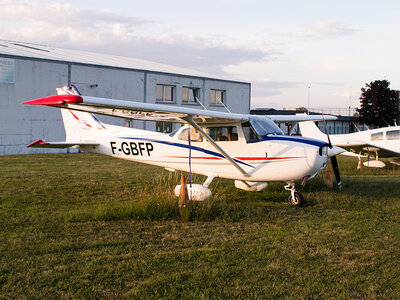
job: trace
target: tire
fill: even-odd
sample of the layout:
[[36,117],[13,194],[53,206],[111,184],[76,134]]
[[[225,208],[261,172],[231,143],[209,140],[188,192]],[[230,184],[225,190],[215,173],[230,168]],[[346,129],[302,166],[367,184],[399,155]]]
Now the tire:
[[290,205],[301,207],[302,207],[304,203],[304,199],[302,195],[300,193],[296,192],[294,194],[294,199],[293,199],[291,194],[288,199]]

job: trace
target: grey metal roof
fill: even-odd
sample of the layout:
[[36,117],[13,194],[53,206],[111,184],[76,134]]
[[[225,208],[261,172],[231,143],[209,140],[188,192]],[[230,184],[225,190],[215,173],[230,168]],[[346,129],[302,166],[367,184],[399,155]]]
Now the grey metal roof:
[[77,50],[73,50],[29,43],[4,40],[0,39],[0,54],[41,59],[79,63],[93,65],[105,66],[141,70],[145,70],[165,73],[176,74],[200,77],[212,78],[232,81],[234,80],[224,79],[212,74],[205,73],[198,71],[149,61],[128,57],[118,56]]

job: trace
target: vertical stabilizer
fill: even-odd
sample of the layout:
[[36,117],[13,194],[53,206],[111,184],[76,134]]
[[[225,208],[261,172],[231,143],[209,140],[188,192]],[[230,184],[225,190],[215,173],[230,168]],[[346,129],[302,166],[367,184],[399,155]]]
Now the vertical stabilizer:
[[302,136],[305,137],[312,138],[324,141],[328,141],[326,134],[325,134],[322,132],[320,130],[313,121],[303,121],[305,122],[300,122],[298,123],[301,133]]
[[[88,141],[92,140],[102,131],[107,129],[94,115],[90,113],[77,111],[73,111],[68,109],[61,109],[61,112],[66,135],[66,141]],[[80,95],[79,91],[73,86],[68,87],[58,88],[57,91],[58,95],[72,94],[73,95]]]

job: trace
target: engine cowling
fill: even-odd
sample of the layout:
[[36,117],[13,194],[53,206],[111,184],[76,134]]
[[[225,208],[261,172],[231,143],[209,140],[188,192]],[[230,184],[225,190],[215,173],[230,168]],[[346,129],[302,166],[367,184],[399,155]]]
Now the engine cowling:
[[[193,201],[203,201],[208,199],[212,194],[212,192],[206,187],[200,184],[192,184],[191,188],[190,185],[191,184],[187,184],[187,188],[189,196],[189,198]],[[175,188],[174,192],[177,197],[179,197],[181,186],[182,185],[177,185]]]

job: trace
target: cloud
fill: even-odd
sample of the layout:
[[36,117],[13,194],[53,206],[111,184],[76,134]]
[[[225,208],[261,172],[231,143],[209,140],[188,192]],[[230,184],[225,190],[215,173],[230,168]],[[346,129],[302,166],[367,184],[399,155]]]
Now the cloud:
[[324,21],[316,23],[310,26],[304,28],[300,31],[289,34],[286,36],[304,39],[333,39],[341,37],[346,36],[352,35],[358,31],[358,30],[349,27],[339,22],[332,20],[327,20],[329,21]]
[[68,4],[57,2],[46,4],[41,2],[0,0],[0,38],[53,46],[105,53],[116,55],[127,56],[190,68],[217,74],[224,74],[223,65],[235,65],[249,61],[261,61],[269,54],[262,50],[249,48],[245,46],[232,46],[222,42],[214,41],[205,38],[187,35],[178,35],[170,32],[167,25],[158,23],[152,20],[144,20],[108,10],[81,9]]
[[101,27],[105,24],[125,24],[131,26],[135,26],[145,24],[151,22],[144,20],[128,16],[108,10],[96,10],[80,9],[68,4],[55,2],[47,4],[29,1],[14,1],[4,0],[0,2],[2,9],[0,12],[1,16],[1,23],[17,20],[23,24],[32,24],[33,26],[44,25],[48,25],[62,30],[63,27],[83,28],[84,30],[88,28],[97,29]]
[[[276,103],[270,101],[277,98],[274,96],[287,95],[292,95],[287,97],[292,99],[296,99],[297,95],[293,94],[299,91],[302,92],[304,97],[306,97],[308,92],[308,87],[312,88],[311,89],[311,93],[313,93],[313,87],[321,86],[325,88],[328,87],[337,87],[342,85],[340,83],[318,82],[294,81],[264,80],[259,81],[252,81],[252,107],[273,107],[277,108],[282,106],[282,104],[276,106]],[[287,106],[296,106],[296,104],[291,104]],[[290,103],[290,99],[287,102]]]
[[269,89],[288,88],[294,88],[299,86],[305,84],[305,82],[291,81],[254,81],[253,84],[253,86],[258,88],[259,89]]
[[294,88],[298,86],[298,83],[294,82],[286,81],[252,81],[252,98],[263,98],[280,95],[283,93],[282,90],[290,88]]

